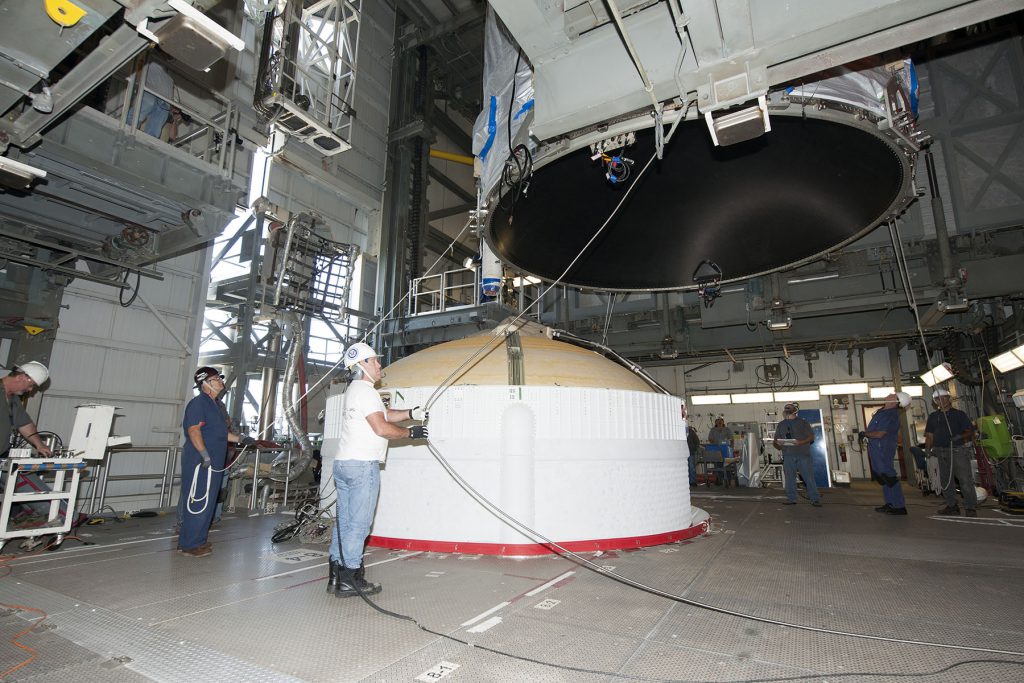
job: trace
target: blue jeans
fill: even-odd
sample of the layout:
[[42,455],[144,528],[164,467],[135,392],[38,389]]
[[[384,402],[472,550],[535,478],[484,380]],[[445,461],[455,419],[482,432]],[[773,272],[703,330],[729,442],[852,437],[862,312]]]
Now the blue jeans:
[[[141,99],[138,128],[153,137],[159,138],[163,127],[166,123],[170,114],[170,104],[149,92],[144,92]],[[132,125],[134,111],[130,107],[127,118],[127,124]]]
[[380,463],[376,461],[348,460],[335,460],[333,464],[333,475],[337,494],[336,509],[336,525],[330,545],[330,559],[344,563],[345,568],[356,569],[361,566],[364,547],[373,520],[380,487]]
[[943,487],[942,494],[946,505],[950,507],[957,507],[956,488],[959,485],[966,509],[973,510],[977,507],[977,493],[975,489],[972,462],[974,453],[973,447],[956,446],[952,447],[934,447],[933,452],[938,458],[941,483]]
[[783,466],[785,482],[785,490],[788,501],[795,502],[797,498],[796,483],[796,476],[798,471],[805,484],[809,496],[812,502],[820,502],[820,496],[815,482],[812,461],[812,457],[809,453],[801,455],[785,453],[783,457]]

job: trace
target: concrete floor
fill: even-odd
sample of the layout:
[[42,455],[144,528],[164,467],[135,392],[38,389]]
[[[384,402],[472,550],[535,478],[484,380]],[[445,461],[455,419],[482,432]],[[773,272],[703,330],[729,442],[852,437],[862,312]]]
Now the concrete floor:
[[[1024,518],[1004,515],[987,500],[976,519],[934,517],[939,501],[908,490],[909,516],[896,518],[872,511],[882,501],[879,487],[860,482],[851,488],[826,490],[824,507],[783,506],[779,489],[692,489],[693,504],[712,513],[711,533],[690,541],[633,551],[586,556],[602,568],[599,572],[562,557],[519,559],[370,549],[367,577],[384,584],[375,609],[358,597],[339,599],[325,595],[325,546],[270,542],[272,529],[288,517],[229,515],[213,530],[214,555],[196,560],[174,553],[173,515],[85,527],[80,535],[90,546],[68,539],[59,550],[29,556],[8,543],[0,594],[0,673],[34,657],[5,680],[58,681],[519,681],[884,681],[907,678],[925,681],[1008,681],[1024,679]],[[615,582],[612,572],[702,607]]]

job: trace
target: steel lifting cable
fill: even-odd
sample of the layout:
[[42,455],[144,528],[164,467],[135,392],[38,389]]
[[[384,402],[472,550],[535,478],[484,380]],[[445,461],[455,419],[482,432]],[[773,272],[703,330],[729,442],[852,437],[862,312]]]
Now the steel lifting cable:
[[[557,551],[562,555],[599,574],[654,595],[716,613],[797,630],[877,641],[937,648],[1024,657],[1024,652],[911,640],[823,628],[771,619],[720,607],[686,598],[654,587],[615,573],[562,546],[507,514],[481,494],[461,476],[428,439],[427,448],[442,467],[471,497],[497,518],[521,533]],[[613,219],[636,183],[633,183],[605,221],[558,278],[545,289],[532,304],[524,308],[508,326],[514,325],[554,287],[558,285],[583,254]],[[428,410],[464,368],[471,365],[496,339],[490,338],[450,374],[431,395],[424,407]],[[912,291],[909,287],[909,276],[902,275],[909,302],[914,302]],[[670,140],[678,124],[685,116],[685,112],[677,118],[665,140]],[[638,181],[656,157],[652,156],[637,176]],[[890,234],[897,235],[895,226],[890,222]],[[923,332],[918,318],[918,330],[924,342]],[[917,318],[916,305],[910,304]],[[905,267],[905,260],[901,259],[901,267]],[[897,248],[898,256],[903,253]]]
[[[651,594],[694,607],[725,615],[777,626],[810,632],[901,644],[1023,657],[1024,651],[1017,651],[958,645],[926,641],[912,640],[830,629],[772,619],[721,607],[683,597],[618,574],[564,547],[506,513],[486,498],[462,477],[430,442],[426,445],[434,457],[463,490],[501,521],[527,536],[544,545],[557,550],[559,555],[569,558],[596,573]],[[704,530],[708,531],[708,522],[704,521]]]
[[[894,218],[889,218],[888,223],[890,237],[908,305],[913,313],[917,330],[927,362],[931,362],[931,353],[926,340],[918,311],[916,297],[910,282],[910,271],[907,263],[897,222]],[[953,461],[954,457],[953,434],[946,411],[939,410],[945,423],[947,431],[950,437],[948,478],[945,482],[941,482],[943,491],[953,484],[954,473]]]
[[[566,276],[613,220],[651,165],[657,158],[657,152],[649,159],[626,190],[607,218],[595,232],[557,278],[542,291],[533,302],[523,308],[515,318],[505,326],[505,330],[511,328],[521,321],[528,312],[539,304],[550,291],[559,285]],[[471,366],[479,357],[489,351],[491,346],[501,343],[501,338],[497,335],[487,340],[465,361],[451,372],[432,393],[424,405],[424,409],[429,412],[430,408],[461,374],[466,368]],[[675,120],[665,138],[666,144],[671,140],[678,126],[684,120],[693,101],[691,101]]]

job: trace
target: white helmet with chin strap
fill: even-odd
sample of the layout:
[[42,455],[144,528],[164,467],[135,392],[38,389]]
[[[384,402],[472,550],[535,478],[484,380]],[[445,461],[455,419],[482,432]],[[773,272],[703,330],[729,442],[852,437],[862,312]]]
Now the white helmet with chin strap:
[[900,391],[894,393],[895,397],[896,397],[900,407],[905,408],[909,406],[911,402],[911,396],[905,392]]
[[36,361],[29,361],[15,368],[22,372],[33,380],[37,387],[45,383],[49,377],[49,373],[46,366]]
[[932,398],[933,402],[938,403],[939,398],[944,397],[950,398],[950,392],[941,388],[937,388],[932,391]]
[[357,342],[348,347],[345,353],[344,360],[344,368],[350,369],[360,362],[372,358],[379,356],[369,345],[362,342]]

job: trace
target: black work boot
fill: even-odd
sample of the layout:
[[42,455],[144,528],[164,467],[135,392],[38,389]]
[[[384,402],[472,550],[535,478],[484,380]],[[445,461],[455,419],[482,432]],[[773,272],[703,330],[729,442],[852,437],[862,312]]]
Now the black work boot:
[[327,593],[334,593],[336,592],[339,580],[339,574],[341,570],[340,562],[333,560],[329,560],[329,578],[327,586]]
[[342,598],[357,595],[359,594],[355,587],[355,580],[353,574],[354,570],[348,569],[340,563],[338,565],[337,582],[334,593],[336,597]]
[[380,584],[376,584],[365,580],[365,565],[361,563],[360,567],[353,571],[353,577],[357,587],[358,587],[361,592],[367,595],[374,595],[381,592],[382,588]]

